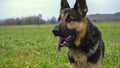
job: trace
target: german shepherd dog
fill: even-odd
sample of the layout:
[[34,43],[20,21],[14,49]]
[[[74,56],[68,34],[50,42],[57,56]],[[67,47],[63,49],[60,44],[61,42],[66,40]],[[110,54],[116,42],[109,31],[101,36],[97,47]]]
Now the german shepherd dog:
[[53,33],[55,36],[59,36],[58,45],[58,51],[62,50],[61,49],[61,47],[66,46],[68,49],[68,55],[70,66],[70,68],[100,68],[100,66],[103,60],[104,54],[104,43],[101,37],[101,34],[97,27],[93,25],[90,21],[86,16],[86,14],[88,10],[88,8],[86,4],[86,0],[76,0],[75,4],[73,8],[70,8],[69,4],[68,4],[67,0],[61,0],[61,4],[60,15],[58,19],[58,24],[54,27],[53,32]]

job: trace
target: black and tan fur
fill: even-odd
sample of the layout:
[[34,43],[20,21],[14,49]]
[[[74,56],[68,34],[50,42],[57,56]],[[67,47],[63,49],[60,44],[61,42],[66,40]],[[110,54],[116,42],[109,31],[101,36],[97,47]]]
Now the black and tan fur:
[[88,10],[88,8],[86,4],[86,0],[76,0],[76,2],[74,6],[74,8],[70,8],[69,4],[68,4],[67,0],[61,0],[61,4],[60,15],[58,19],[58,23],[53,30],[54,35],[57,36],[65,37],[69,35],[73,36],[72,40],[66,43],[65,46],[68,47],[68,56],[70,64],[70,68],[100,68],[100,66],[103,60],[104,54],[104,43],[101,37],[101,34],[97,27],[94,26],[89,20],[86,16],[86,14]]

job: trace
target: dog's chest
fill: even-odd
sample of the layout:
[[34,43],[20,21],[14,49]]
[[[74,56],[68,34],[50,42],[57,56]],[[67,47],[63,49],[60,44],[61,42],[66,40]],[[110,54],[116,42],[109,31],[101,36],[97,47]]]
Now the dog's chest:
[[77,67],[84,68],[86,66],[87,62],[87,58],[86,54],[81,51],[73,49],[69,49],[68,53],[70,57],[72,57],[74,59],[74,63],[72,64],[76,64]]

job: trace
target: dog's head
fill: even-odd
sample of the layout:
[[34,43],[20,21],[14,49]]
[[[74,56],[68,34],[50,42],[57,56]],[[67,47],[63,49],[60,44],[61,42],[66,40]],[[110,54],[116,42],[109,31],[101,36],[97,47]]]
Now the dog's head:
[[61,5],[60,14],[58,20],[58,24],[54,27],[53,32],[55,36],[59,36],[58,45],[58,50],[60,50],[62,46],[66,45],[68,46],[72,45],[77,46],[79,45],[81,40],[85,35],[87,28],[86,18],[86,14],[88,10],[86,3],[86,0],[76,0],[76,2],[73,8],[70,8],[69,4],[68,4],[67,0],[61,0]]

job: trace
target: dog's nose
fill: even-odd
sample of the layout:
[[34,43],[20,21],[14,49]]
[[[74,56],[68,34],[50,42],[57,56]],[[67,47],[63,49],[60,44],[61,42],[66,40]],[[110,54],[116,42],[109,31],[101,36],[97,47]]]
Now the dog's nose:
[[57,36],[59,35],[59,27],[55,27],[52,32],[53,32],[54,35]]

